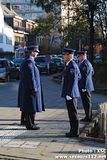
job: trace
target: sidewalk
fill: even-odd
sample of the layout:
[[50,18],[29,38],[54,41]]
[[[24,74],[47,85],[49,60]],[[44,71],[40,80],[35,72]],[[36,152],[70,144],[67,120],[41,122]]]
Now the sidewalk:
[[[76,138],[72,139],[68,138],[65,137],[65,133],[69,131],[69,125],[67,111],[66,109],[56,109],[58,108],[52,109],[48,109],[44,112],[40,113],[37,113],[36,118],[36,123],[40,126],[40,130],[36,131],[29,131],[24,127],[19,126],[20,120],[20,112],[18,108],[10,108],[6,107],[8,108],[0,108],[0,159],[15,160],[15,159],[22,160],[48,160],[65,159],[69,160],[73,159],[77,160],[82,159],[86,160],[88,159],[93,160],[93,159],[97,160],[101,160],[105,159],[104,153],[105,151],[104,147],[106,146],[102,143],[100,143],[92,141],[84,140],[80,138],[76,139]],[[82,109],[78,110],[79,115],[79,119],[83,117],[84,117],[84,113]],[[86,123],[80,123],[80,132],[83,132],[84,128],[86,125]],[[93,111],[94,114],[96,114],[96,111]]]

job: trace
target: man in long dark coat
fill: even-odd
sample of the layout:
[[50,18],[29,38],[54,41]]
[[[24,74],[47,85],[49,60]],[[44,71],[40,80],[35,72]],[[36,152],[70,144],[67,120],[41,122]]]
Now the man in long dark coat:
[[24,116],[25,121],[25,125],[27,129],[32,130],[36,130],[41,129],[36,125],[34,124],[35,114],[37,112],[42,112],[42,110],[44,110],[42,93],[40,92],[42,91],[41,86],[39,71],[35,64],[35,62],[34,60],[37,56],[39,52],[38,48],[36,47],[30,47],[26,52],[26,56],[21,65],[20,70],[20,80],[18,96],[18,105]]

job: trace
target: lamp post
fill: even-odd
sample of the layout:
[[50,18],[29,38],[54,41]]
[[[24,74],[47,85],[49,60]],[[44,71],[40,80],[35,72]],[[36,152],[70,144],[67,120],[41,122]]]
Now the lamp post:
[[70,43],[70,0],[68,0],[67,2],[67,6],[68,14],[67,12],[68,24],[68,34],[67,32],[68,36],[67,35],[68,38],[68,42],[67,42],[69,47]]

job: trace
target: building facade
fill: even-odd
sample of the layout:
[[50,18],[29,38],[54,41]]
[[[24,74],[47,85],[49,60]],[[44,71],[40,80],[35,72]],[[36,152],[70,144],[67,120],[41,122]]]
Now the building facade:
[[14,35],[12,27],[9,26],[9,25],[4,22],[4,16],[2,8],[0,3],[0,52],[14,52]]
[[[28,40],[28,37],[32,30],[34,30],[35,26],[36,28],[36,23],[34,21],[30,20],[25,20],[21,17],[9,6],[6,7],[5,5],[2,5],[4,17],[4,19],[7,24],[13,28],[14,38],[15,47],[14,48],[16,49],[22,47],[23,49],[26,45]],[[23,51],[22,48],[21,51]]]
[[19,15],[25,19],[35,20],[36,19],[39,17],[41,17],[45,16],[45,12],[41,7],[37,7],[34,2],[34,0],[1,0],[2,4],[6,5],[10,3],[12,6],[13,10],[15,10],[15,12],[19,14]]

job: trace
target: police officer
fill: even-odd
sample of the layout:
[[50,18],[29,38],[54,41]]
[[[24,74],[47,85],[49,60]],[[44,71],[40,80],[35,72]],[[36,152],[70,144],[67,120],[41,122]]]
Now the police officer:
[[65,48],[64,47],[63,54],[65,64],[64,73],[63,84],[62,93],[62,97],[64,97],[66,102],[68,113],[70,125],[70,132],[66,133],[66,137],[78,137],[79,133],[79,124],[77,112],[77,97],[79,97],[78,80],[80,77],[80,73],[79,69],[77,65],[73,60],[74,56],[74,52],[75,52],[73,49]]
[[87,51],[79,51],[81,52],[77,52],[77,56],[80,63],[79,62],[79,67],[81,74],[81,79],[79,81],[79,88],[80,92],[83,105],[85,112],[85,116],[86,114],[85,118],[81,119],[81,121],[88,122],[90,122],[92,120],[92,116],[91,101],[91,91],[94,91],[93,80],[92,82],[92,77],[94,73],[94,72],[93,68],[91,64],[87,58]]
[[20,108],[24,117],[25,125],[28,130],[36,130],[41,129],[36,125],[34,124],[35,114],[37,112],[41,112],[43,109],[42,95],[41,90],[40,76],[39,73],[38,68],[36,67],[34,59],[36,58],[39,53],[39,49],[36,47],[32,47],[28,49],[27,49],[25,53],[26,54],[25,58],[22,63],[20,69],[20,81],[19,85],[18,100],[18,105]]

